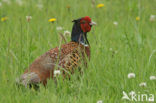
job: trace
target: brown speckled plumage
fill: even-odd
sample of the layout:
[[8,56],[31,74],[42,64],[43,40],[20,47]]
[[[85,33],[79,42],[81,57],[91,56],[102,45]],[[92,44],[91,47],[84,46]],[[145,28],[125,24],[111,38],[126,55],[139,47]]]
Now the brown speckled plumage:
[[[89,46],[84,46],[75,42],[70,42],[66,44],[65,44],[60,47],[60,49],[57,47],[53,49],[50,50],[41,56],[36,59],[24,73],[21,77],[21,80],[23,80],[27,74],[27,83],[23,83],[26,85],[29,83],[36,83],[42,82],[45,86],[47,82],[47,79],[53,78],[54,76],[54,69],[62,71],[63,76],[66,77],[67,73],[66,72],[74,73],[74,69],[77,69],[81,60],[83,60],[83,62],[86,66],[86,58],[84,59],[85,56],[89,58],[88,59],[90,58],[90,50]],[[34,74],[35,74],[33,79],[32,76],[28,76],[33,73]],[[38,76],[35,75],[37,74]],[[25,80],[24,82],[26,82]],[[62,68],[64,69],[61,69]]]

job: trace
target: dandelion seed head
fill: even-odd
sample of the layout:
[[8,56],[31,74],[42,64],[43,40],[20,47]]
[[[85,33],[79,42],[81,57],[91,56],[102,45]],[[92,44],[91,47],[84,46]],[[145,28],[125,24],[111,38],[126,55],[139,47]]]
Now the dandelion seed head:
[[138,85],[141,87],[146,87],[147,86],[146,82],[143,82]]
[[71,32],[67,30],[63,32],[65,33],[63,34],[64,36],[69,35],[71,35]]
[[103,103],[103,101],[102,100],[98,100],[97,103]]
[[117,23],[119,22],[115,21],[112,23],[116,26],[119,24]]
[[29,22],[32,18],[32,16],[26,16],[26,20]]
[[156,76],[150,76],[150,80],[156,80]]
[[60,75],[61,71],[60,73],[60,70],[54,70],[54,77],[57,77],[55,76]]
[[150,19],[151,22],[155,21],[156,16],[155,15],[151,15],[150,18]]
[[135,78],[135,74],[133,73],[129,73],[128,76],[129,79],[134,78]]

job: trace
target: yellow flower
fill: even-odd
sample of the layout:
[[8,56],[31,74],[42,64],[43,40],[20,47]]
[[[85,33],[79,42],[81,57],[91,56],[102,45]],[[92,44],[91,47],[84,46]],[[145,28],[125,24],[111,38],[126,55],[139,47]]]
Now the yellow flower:
[[56,21],[56,18],[52,18],[47,21],[52,22]]
[[3,22],[9,19],[7,18],[9,17],[2,17],[1,20]]
[[104,7],[104,4],[99,4],[95,7],[99,8]]
[[140,19],[140,17],[138,15],[136,18],[136,21],[139,21]]

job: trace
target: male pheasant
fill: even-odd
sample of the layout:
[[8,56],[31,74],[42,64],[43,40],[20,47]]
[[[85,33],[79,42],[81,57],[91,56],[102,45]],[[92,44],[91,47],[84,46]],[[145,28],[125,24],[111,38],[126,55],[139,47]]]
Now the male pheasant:
[[58,47],[54,48],[50,50],[36,59],[29,67],[24,73],[25,74],[21,75],[19,79],[17,79],[17,82],[27,87],[28,85],[42,83],[45,85],[47,84],[47,80],[51,78],[54,78],[54,71],[56,70],[60,70],[63,76],[65,77],[69,76],[68,73],[74,74],[74,69],[78,68],[80,65],[80,64],[84,63],[86,66],[87,60],[86,62],[87,57],[89,61],[90,57],[90,47],[89,42],[87,38],[87,31],[88,33],[91,29],[92,25],[96,24],[90,20],[92,19],[88,16],[86,16],[76,20],[73,20],[74,24],[72,30],[71,38],[71,42],[68,43],[63,45],[62,44],[60,48]]

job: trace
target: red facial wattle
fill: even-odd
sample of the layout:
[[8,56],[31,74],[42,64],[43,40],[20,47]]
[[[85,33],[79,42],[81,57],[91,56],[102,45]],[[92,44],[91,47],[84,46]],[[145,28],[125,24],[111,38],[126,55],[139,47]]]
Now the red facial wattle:
[[83,31],[84,32],[89,32],[91,30],[91,26],[87,23],[83,24],[81,24],[81,28]]
[[89,32],[91,29],[91,25],[88,23],[91,23],[91,21],[90,17],[87,16],[83,18],[80,20],[80,25],[83,32]]

